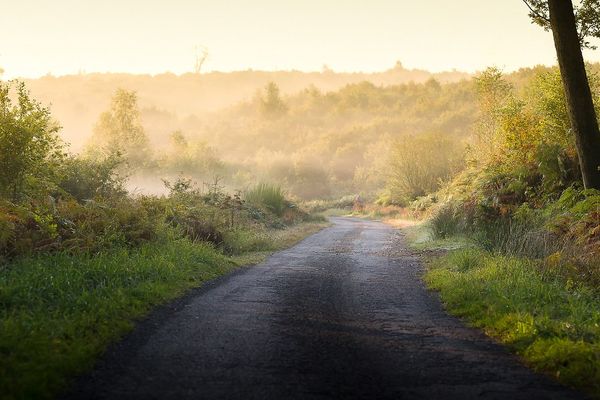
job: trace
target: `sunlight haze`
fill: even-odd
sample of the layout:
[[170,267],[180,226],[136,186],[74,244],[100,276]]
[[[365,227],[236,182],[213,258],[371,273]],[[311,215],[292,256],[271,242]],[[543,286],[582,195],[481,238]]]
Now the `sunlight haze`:
[[[180,73],[193,71],[196,46],[203,46],[210,53],[202,71],[267,70],[286,70],[319,71],[326,65],[336,71],[381,71],[391,68],[398,59],[408,68],[426,69],[434,72],[454,69],[473,72],[494,64],[507,71],[538,64],[555,64],[555,55],[551,35],[530,23],[525,5],[519,0],[460,0],[452,2],[437,0],[409,1],[376,0],[370,1],[295,0],[209,1],[174,0],[169,2],[153,0],[104,1],[100,2],[65,0],[48,1],[36,0],[4,1],[0,22],[0,32],[5,39],[0,47],[0,63],[6,78],[72,74],[81,72]],[[599,61],[598,53],[588,51],[585,55],[588,61]]]

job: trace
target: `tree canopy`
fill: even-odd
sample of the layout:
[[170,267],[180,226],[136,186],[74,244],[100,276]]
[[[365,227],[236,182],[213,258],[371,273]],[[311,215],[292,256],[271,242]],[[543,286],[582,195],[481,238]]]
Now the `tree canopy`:
[[[589,42],[589,38],[600,38],[600,2],[597,0],[582,0],[578,5],[574,5],[575,18],[581,46],[585,48],[595,49],[597,47]],[[533,22],[541,26],[547,31],[551,30],[548,1],[546,0],[522,0],[529,7],[529,14]]]

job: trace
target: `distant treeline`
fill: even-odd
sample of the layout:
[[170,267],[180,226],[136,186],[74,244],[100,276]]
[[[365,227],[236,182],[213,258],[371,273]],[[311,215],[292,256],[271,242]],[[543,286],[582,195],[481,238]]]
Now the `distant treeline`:
[[[421,71],[407,70],[398,64],[394,69],[378,74],[340,74],[329,71],[318,73],[249,71],[229,74],[136,76],[130,75],[86,75],[57,78],[46,77],[29,83],[33,93],[49,82],[64,83],[63,91],[48,89],[46,96],[52,97],[52,113],[64,127],[85,120],[88,127],[80,129],[80,146],[75,148],[90,154],[106,154],[118,150],[126,159],[131,188],[151,192],[156,188],[164,188],[160,179],[184,176],[201,184],[219,176],[230,189],[243,189],[257,180],[281,184],[290,194],[300,199],[334,198],[357,193],[397,204],[405,204],[415,198],[434,191],[464,166],[465,151],[477,140],[482,109],[478,96],[477,81],[463,74],[435,75]],[[525,69],[503,76],[516,92],[527,91],[539,76],[552,70],[547,66]],[[80,109],[77,118],[61,118],[57,103]],[[89,94],[66,98],[71,86]],[[219,110],[208,113],[206,103]],[[90,109],[96,110],[92,116],[85,113]],[[63,137],[70,138],[63,127]],[[443,83],[463,77],[467,79]]]
[[[369,81],[379,85],[391,85],[412,82],[424,82],[433,77],[440,82],[453,82],[469,77],[466,73],[455,71],[432,73],[422,70],[404,68],[399,62],[396,66],[386,71],[375,73],[353,73],[335,72],[324,67],[322,72],[280,71],[267,72],[251,70],[225,73],[219,72],[177,75],[170,73],[155,75],[141,75],[110,73],[95,73],[54,77],[49,75],[36,79],[29,79],[25,81],[33,96],[44,104],[52,103],[52,113],[63,125],[62,135],[78,151],[91,134],[92,128],[100,113],[108,107],[111,97],[118,88],[136,91],[139,96],[141,108],[174,114],[179,118],[193,120],[202,119],[206,113],[213,112],[251,98],[259,90],[272,81],[278,84],[284,94],[296,93],[312,85],[324,91],[336,90],[348,84]],[[148,125],[154,122],[149,120]]]

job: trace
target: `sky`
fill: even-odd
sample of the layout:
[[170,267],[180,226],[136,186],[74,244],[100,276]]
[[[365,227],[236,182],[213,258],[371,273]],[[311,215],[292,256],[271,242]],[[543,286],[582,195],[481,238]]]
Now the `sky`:
[[[399,60],[407,68],[427,69],[434,72],[454,69],[472,72],[494,65],[508,71],[538,64],[554,65],[555,55],[551,34],[530,23],[525,5],[519,0],[238,0],[0,0],[0,68],[5,70],[3,78],[36,77],[51,74],[56,76],[83,72],[174,73],[179,74],[193,71],[197,46],[207,49],[209,55],[202,71],[263,70],[288,70],[319,71],[325,65],[336,71],[381,71],[391,68]],[[600,61],[600,50],[584,52],[587,61]]]

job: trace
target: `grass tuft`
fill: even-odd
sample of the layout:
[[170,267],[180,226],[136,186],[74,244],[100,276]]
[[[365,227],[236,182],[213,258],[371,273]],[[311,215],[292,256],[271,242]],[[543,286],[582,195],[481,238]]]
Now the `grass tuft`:
[[288,205],[283,189],[280,186],[263,182],[258,184],[246,192],[244,197],[247,202],[256,205],[263,206],[273,213],[278,216],[282,216]]

